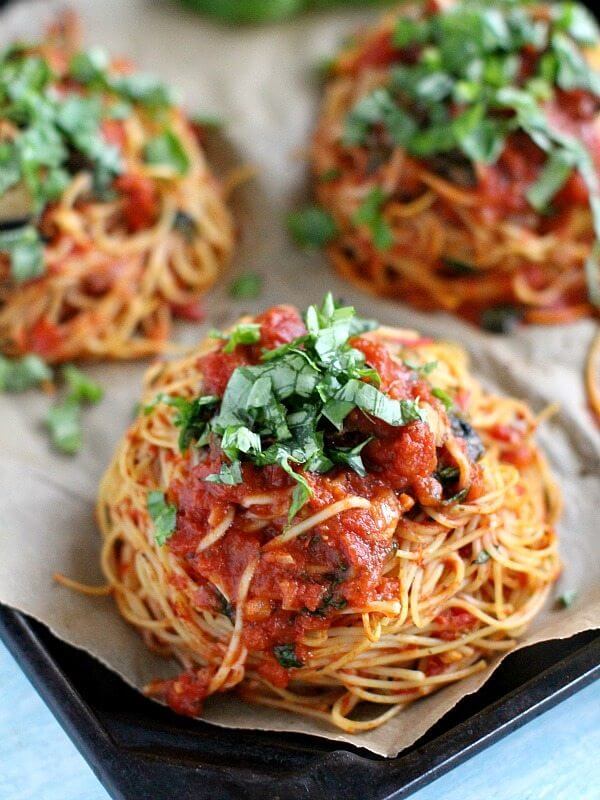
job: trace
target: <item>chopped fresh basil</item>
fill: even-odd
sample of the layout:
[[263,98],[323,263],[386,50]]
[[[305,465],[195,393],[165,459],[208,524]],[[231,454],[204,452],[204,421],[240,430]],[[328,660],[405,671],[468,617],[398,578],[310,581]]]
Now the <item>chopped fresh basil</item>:
[[460,475],[460,471],[457,467],[453,466],[445,466],[440,468],[436,471],[435,476],[438,481],[443,484],[454,482]]
[[97,383],[93,381],[74,365],[68,365],[63,368],[63,376],[66,382],[69,392],[69,397],[79,403],[96,404],[101,400],[104,394],[103,388]]
[[360,454],[362,450],[373,438],[370,437],[352,448],[329,448],[328,455],[333,462],[347,465],[360,476],[364,477],[367,473]]
[[436,369],[439,363],[437,360],[430,361],[423,364],[415,364],[411,362],[404,360],[404,365],[410,369],[423,375],[428,375]]
[[506,304],[492,307],[484,310],[481,315],[480,320],[481,327],[491,333],[509,333],[521,322],[523,315],[522,310],[515,306]]
[[445,391],[440,388],[434,387],[431,392],[431,394],[441,401],[447,410],[453,407],[454,402],[450,395]]
[[17,359],[8,359],[0,354],[0,391],[16,393],[22,392],[37,386],[43,382],[52,380],[52,371],[44,361],[33,353]]
[[51,441],[55,448],[64,453],[70,455],[77,453],[80,449],[82,444],[81,415],[81,404],[74,398],[69,398],[52,406],[49,411],[46,418],[46,425],[50,434]]
[[527,198],[530,204],[537,210],[542,212],[547,209],[552,199],[565,183],[574,169],[572,160],[565,151],[557,150],[551,153],[537,180],[527,191]]
[[20,283],[40,276],[45,271],[43,245],[35,228],[29,225],[21,228],[0,232],[0,252],[5,252],[9,254],[11,276],[15,283]]
[[[329,293],[321,306],[310,306],[305,315],[307,332],[291,342],[263,353],[259,364],[239,366],[231,375],[222,398],[207,396],[194,399],[160,395],[144,410],[150,414],[160,402],[177,408],[174,424],[181,427],[180,449],[184,450],[194,441],[199,448],[217,442],[227,460],[218,473],[206,479],[211,482],[233,485],[242,481],[241,463],[248,461],[258,466],[279,465],[295,483],[289,514],[290,521],[311,497],[310,484],[303,472],[326,472],[338,464],[361,474],[365,473],[360,453],[369,440],[345,442],[339,436],[347,415],[357,409],[392,426],[401,426],[426,417],[417,400],[393,399],[379,390],[379,374],[367,364],[365,355],[351,344],[352,337],[376,327],[376,323],[358,318],[351,307],[338,306]],[[228,337],[224,350],[232,349],[238,344],[260,342],[260,326],[255,323],[242,323]]]
[[558,597],[558,604],[563,608],[568,608],[572,606],[577,596],[576,590],[567,590]]
[[236,346],[241,345],[256,344],[260,339],[260,325],[256,323],[240,323],[233,329],[231,333],[227,335],[227,342],[222,351],[228,353],[233,352]]
[[254,272],[245,272],[232,281],[229,287],[229,295],[235,299],[242,300],[255,299],[260,296],[262,288],[263,280],[261,276]]
[[443,258],[444,266],[448,268],[453,273],[458,276],[469,276],[477,274],[480,271],[475,267],[465,262],[453,259]]
[[392,246],[394,242],[393,234],[391,228],[383,216],[382,210],[386,201],[386,197],[383,191],[379,186],[375,186],[369,193],[363,201],[354,216],[353,221],[357,224],[365,224],[371,233],[373,243],[377,250],[384,251],[389,250]]
[[482,549],[477,556],[474,561],[475,564],[480,565],[484,564],[489,561],[491,557],[487,550]]
[[178,210],[175,215],[173,226],[175,230],[179,231],[187,242],[192,242],[197,235],[197,226],[195,220],[188,214],[182,210]]
[[242,479],[241,465],[239,461],[236,461],[231,464],[223,464],[220,469],[219,473],[208,475],[205,479],[206,482],[227,485],[237,485],[241,483],[243,478]]
[[0,142],[0,196],[19,182],[21,178],[21,169],[17,147],[13,142]]
[[273,650],[275,657],[281,666],[286,669],[295,668],[299,668],[303,666],[303,664],[298,658],[296,654],[295,646],[292,642],[291,644],[283,644],[274,646]]
[[337,236],[337,227],[335,221],[331,215],[323,209],[317,206],[309,206],[301,210],[288,215],[287,222],[290,233],[298,245],[307,249],[324,247]]
[[165,166],[170,167],[173,171],[179,175],[185,175],[188,171],[190,164],[188,156],[181,141],[173,131],[168,130],[151,139],[147,142],[144,153],[146,162],[153,165]]
[[165,493],[159,490],[149,491],[147,497],[147,510],[154,524],[154,536],[156,543],[162,547],[175,531],[176,523],[177,509],[174,504],[167,503],[165,497]]
[[213,414],[219,398],[211,395],[201,396],[191,400],[182,397],[159,394],[151,404],[145,406],[143,410],[146,415],[152,412],[160,402],[173,407],[177,410],[173,422],[180,430],[178,445],[181,452],[185,452],[192,442],[201,443],[206,432],[208,418]]

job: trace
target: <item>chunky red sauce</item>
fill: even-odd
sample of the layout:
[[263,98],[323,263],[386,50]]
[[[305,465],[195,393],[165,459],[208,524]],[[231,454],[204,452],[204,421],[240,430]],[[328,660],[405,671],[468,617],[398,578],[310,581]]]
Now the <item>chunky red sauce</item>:
[[[350,498],[367,498],[370,507],[341,510],[286,542],[270,544],[288,528],[287,515],[294,480],[279,466],[259,468],[248,462],[242,464],[243,482],[232,486],[207,482],[204,478],[219,471],[224,457],[218,446],[212,445],[205,461],[188,467],[183,479],[169,489],[178,510],[177,527],[168,544],[194,582],[196,606],[234,614],[242,575],[250,563],[257,562],[244,607],[243,642],[249,651],[261,654],[259,672],[277,686],[286,686],[295,668],[278,662],[274,655],[278,646],[291,647],[295,661],[302,665],[310,654],[301,642],[306,632],[340,624],[340,612],[346,607],[361,608],[373,602],[397,599],[400,587],[394,573],[384,574],[384,566],[394,548],[394,534],[401,516],[415,504],[410,495],[442,493],[434,474],[444,448],[437,450],[431,428],[419,421],[396,428],[354,410],[344,426],[347,435],[374,436],[363,452],[367,475],[363,478],[351,469],[338,466],[324,474],[305,473],[313,494],[292,525]],[[262,349],[277,347],[306,333],[304,324],[294,308],[279,305],[256,318],[262,328],[260,344],[236,347],[232,354],[223,353],[222,346],[198,359],[205,393],[222,395],[234,370],[240,365],[257,363]],[[382,390],[398,399],[421,397],[444,414],[443,406],[431,394],[429,384],[414,371],[391,358],[386,347],[364,336],[351,340],[351,345],[365,353],[367,364],[380,372]],[[197,713],[210,678],[208,674],[169,683],[163,692],[172,706],[182,713]],[[209,531],[233,517],[225,535],[204,550],[197,549]],[[455,630],[458,620],[454,619],[450,630]]]

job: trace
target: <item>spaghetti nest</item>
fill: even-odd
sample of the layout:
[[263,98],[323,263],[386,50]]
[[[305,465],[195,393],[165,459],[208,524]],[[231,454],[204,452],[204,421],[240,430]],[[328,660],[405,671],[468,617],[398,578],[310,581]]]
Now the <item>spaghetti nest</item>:
[[246,700],[322,719],[350,733],[376,728],[417,699],[484,669],[489,660],[510,649],[542,607],[560,568],[554,524],[560,509],[560,496],[533,437],[537,422],[523,402],[487,393],[470,374],[465,353],[456,346],[419,337],[415,332],[360,324],[327,301],[323,309],[309,308],[305,326],[293,308],[277,307],[236,327],[224,343],[209,339],[187,358],[155,366],[147,373],[142,411],[120,444],[99,489],[98,516],[103,536],[102,565],[122,616],[139,630],[150,649],[178,660],[185,671],[176,679],[151,683],[147,693],[165,700],[179,713],[198,715],[206,696],[233,689]]
[[600,156],[599,119],[600,75],[592,65],[598,62],[598,30],[588,11],[575,4],[490,4],[465,0],[447,3],[433,2],[387,15],[378,26],[354,37],[332,63],[311,152],[316,198],[330,218],[328,253],[338,272],[366,290],[410,302],[421,309],[447,309],[493,330],[505,330],[517,319],[538,323],[564,322],[594,313],[600,305],[600,276],[594,244],[600,229],[598,208]]
[[69,14],[55,25],[41,45],[16,44],[4,52],[0,61],[0,158],[6,168],[0,181],[0,351],[10,355],[35,352],[51,363],[86,357],[115,359],[140,357],[163,350],[175,315],[194,320],[200,316],[199,296],[217,280],[232,251],[233,231],[222,188],[208,168],[201,142],[202,129],[187,118],[167,88],[149,76],[135,72],[126,59],[111,59],[97,47],[87,51],[80,49],[76,20]]

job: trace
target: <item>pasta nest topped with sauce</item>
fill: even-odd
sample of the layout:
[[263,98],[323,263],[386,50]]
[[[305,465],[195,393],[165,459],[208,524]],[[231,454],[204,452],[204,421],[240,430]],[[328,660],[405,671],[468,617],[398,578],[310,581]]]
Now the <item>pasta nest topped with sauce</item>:
[[357,318],[352,308],[337,307],[329,295],[321,306],[311,306],[303,317],[291,306],[278,306],[208,339],[186,358],[156,364],[147,374],[142,409],[122,441],[99,489],[98,516],[104,539],[102,566],[122,615],[140,630],[149,648],[178,660],[185,671],[177,678],[152,683],[147,690],[183,714],[199,715],[206,696],[235,689],[244,699],[324,719],[347,731],[368,730],[395,715],[408,703],[483,669],[491,655],[508,650],[540,609],[559,570],[554,524],[560,508],[559,495],[533,437],[537,421],[523,402],[486,393],[471,376],[461,348]]
[[201,142],[202,128],[188,119],[165,86],[149,76],[135,72],[129,60],[111,59],[99,48],[80,49],[76,18],[66,14],[40,44],[15,43],[0,55],[0,351],[8,355],[35,353],[51,363],[86,357],[115,358],[139,357],[164,350],[174,315],[196,320],[201,314],[198,296],[216,281],[232,250],[233,230],[223,191],[207,166]]
[[329,66],[323,104],[312,144],[311,157],[317,206],[297,216],[292,225],[297,237],[306,244],[326,245],[329,256],[339,273],[372,292],[404,300],[420,308],[453,311],[493,331],[508,331],[515,322],[556,323],[595,313],[600,304],[600,272],[596,242],[600,231],[599,31],[591,13],[577,3],[447,2],[435,0],[415,6],[404,6],[350,40]]

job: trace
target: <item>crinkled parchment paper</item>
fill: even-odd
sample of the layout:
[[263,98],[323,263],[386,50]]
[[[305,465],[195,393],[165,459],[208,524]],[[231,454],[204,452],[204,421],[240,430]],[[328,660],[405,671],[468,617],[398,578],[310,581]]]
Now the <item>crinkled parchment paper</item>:
[[[582,362],[595,327],[587,321],[558,328],[528,328],[509,338],[493,338],[443,314],[425,315],[363,295],[334,276],[321,255],[308,256],[296,251],[286,238],[281,218],[302,195],[306,169],[301,157],[316,113],[319,91],[314,80],[314,63],[334,49],[338,40],[371,16],[364,11],[308,16],[292,23],[260,29],[234,30],[217,27],[166,2],[135,0],[73,1],[83,18],[88,41],[134,58],[141,67],[182,88],[189,109],[218,113],[227,121],[227,133],[240,161],[257,165],[260,177],[238,194],[236,206],[242,241],[232,270],[253,269],[265,276],[263,297],[249,304],[230,300],[223,287],[209,295],[207,327],[233,321],[239,314],[283,301],[304,306],[319,299],[328,287],[365,313],[391,325],[415,327],[428,334],[461,342],[472,354],[473,368],[490,388],[525,398],[537,411],[558,399],[563,410],[540,431],[539,437],[563,486],[566,504],[561,526],[561,549],[565,567],[556,591],[577,590],[577,599],[571,609],[558,611],[552,602],[535,621],[521,646],[545,639],[565,637],[600,624],[599,526],[600,512],[600,435],[588,412],[582,384]],[[81,596],[53,583],[54,570],[88,582],[102,583],[98,565],[99,538],[92,518],[96,486],[116,444],[130,420],[145,364],[90,366],[90,373],[106,387],[106,400],[85,414],[85,447],[72,459],[51,452],[40,426],[49,401],[35,391],[23,396],[0,396],[0,601],[25,611],[47,624],[60,637],[93,654],[138,688],[152,677],[173,673],[174,665],[150,654],[132,629],[122,622],[110,599]],[[488,678],[492,668],[416,703],[375,732],[353,736],[283,712],[245,705],[233,697],[210,698],[204,718],[218,725],[303,732],[349,742],[390,757],[414,741],[465,694],[474,691]],[[3,14],[0,32],[3,45],[14,36],[35,37],[60,4],[25,0]],[[202,335],[203,327],[182,326],[176,331],[182,340],[193,342]]]

